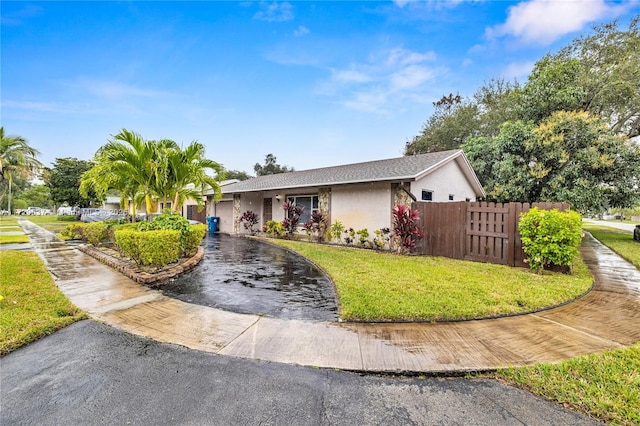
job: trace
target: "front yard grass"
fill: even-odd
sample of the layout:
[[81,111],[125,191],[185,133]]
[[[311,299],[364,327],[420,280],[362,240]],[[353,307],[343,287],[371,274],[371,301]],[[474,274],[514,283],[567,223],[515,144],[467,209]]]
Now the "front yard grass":
[[349,321],[438,321],[472,319],[522,313],[537,310],[569,301],[585,293],[591,288],[593,280],[582,260],[578,260],[571,275],[547,272],[537,274],[525,269],[436,257],[416,256],[399,256],[391,253],[362,250],[286,240],[270,240],[275,243],[299,253],[315,262],[329,274],[336,285],[340,306],[339,318]]
[[541,396],[577,411],[590,415],[608,423],[624,425],[640,425],[640,343],[627,348],[579,357],[553,364],[538,364],[528,367],[499,370],[494,377],[513,383]]
[[614,228],[583,223],[583,229],[592,234],[592,236],[607,246],[616,253],[630,262],[637,268],[640,268],[640,242],[635,241],[633,238],[633,232],[618,229]]
[[66,229],[67,225],[71,223],[79,223],[79,220],[69,221],[58,221],[56,215],[44,215],[40,216],[23,216],[22,218],[30,221],[35,224],[44,228],[52,232],[58,232]]
[[0,355],[6,354],[20,347],[36,340],[81,319],[88,318],[85,314],[73,305],[63,294],[59,292],[53,280],[40,258],[33,251],[24,251],[6,250],[0,252],[0,305]]

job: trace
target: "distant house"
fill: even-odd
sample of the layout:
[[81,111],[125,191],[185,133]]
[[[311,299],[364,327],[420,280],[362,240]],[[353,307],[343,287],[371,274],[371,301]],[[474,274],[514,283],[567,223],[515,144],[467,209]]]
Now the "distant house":
[[261,219],[260,227],[270,220],[282,221],[286,217],[282,205],[287,200],[305,207],[300,223],[306,222],[313,211],[322,211],[330,224],[339,221],[347,228],[374,230],[391,226],[393,207],[399,204],[409,205],[413,200],[424,201],[474,201],[486,194],[461,149],[411,156],[263,176],[224,185],[222,200],[214,204],[209,196],[206,209],[207,215],[219,217],[219,231],[227,233],[241,233],[246,231],[238,222],[238,218],[247,210],[257,213]]

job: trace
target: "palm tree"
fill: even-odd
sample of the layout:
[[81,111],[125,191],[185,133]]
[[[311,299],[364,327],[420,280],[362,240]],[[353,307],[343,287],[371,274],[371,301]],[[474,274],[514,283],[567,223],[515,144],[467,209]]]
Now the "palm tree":
[[[118,189],[123,197],[134,200],[134,209],[144,201],[147,213],[155,212],[157,200],[173,200],[172,209],[178,211],[186,199],[193,198],[202,206],[202,190],[207,185],[213,189],[215,199],[219,199],[221,192],[217,179],[224,178],[224,169],[220,164],[204,158],[204,146],[194,140],[184,151],[172,140],[147,141],[135,133],[124,129],[118,134],[113,136],[112,140],[98,150],[94,158],[95,166],[84,174],[81,183],[81,191],[87,192],[91,187],[99,194],[104,196],[109,189]],[[216,178],[206,175],[208,169],[216,173]]]
[[[204,189],[208,186],[214,191],[214,200],[218,200],[221,196],[221,189],[218,181],[224,179],[224,169],[222,165],[212,160],[204,158],[205,150],[204,144],[194,141],[182,151],[182,149],[173,151],[169,157],[170,180],[173,188],[173,202],[172,207],[174,211],[179,211],[186,199],[194,199],[201,208],[203,204],[202,196]],[[206,174],[207,169],[215,173],[215,177]]]
[[[14,135],[5,135],[4,127],[0,127],[0,175],[2,179],[8,181],[8,209],[11,213],[11,197],[13,178],[14,175],[26,178],[32,177],[37,171],[43,167],[42,163],[35,157],[39,155],[39,151],[31,147],[23,137]],[[0,197],[1,202],[2,196]]]

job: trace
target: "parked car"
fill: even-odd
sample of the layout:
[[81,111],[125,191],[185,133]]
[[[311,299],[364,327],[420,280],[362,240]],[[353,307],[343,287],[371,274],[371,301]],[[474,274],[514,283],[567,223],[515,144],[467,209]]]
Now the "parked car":
[[0,214],[3,216],[6,215],[10,215],[10,212],[7,210],[1,210]]

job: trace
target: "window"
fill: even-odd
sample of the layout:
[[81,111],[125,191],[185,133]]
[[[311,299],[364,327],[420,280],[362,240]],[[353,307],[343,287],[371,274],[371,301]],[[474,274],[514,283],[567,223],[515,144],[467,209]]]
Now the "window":
[[454,194],[449,194],[449,198],[448,196],[449,201],[453,201],[454,199]]
[[422,191],[422,198],[421,196],[422,201],[432,201],[433,199],[433,191],[423,190]]
[[287,197],[287,201],[294,203],[298,206],[303,207],[303,211],[300,218],[299,223],[302,224],[310,220],[312,212],[318,211],[318,195],[309,195],[307,196],[291,196]]

